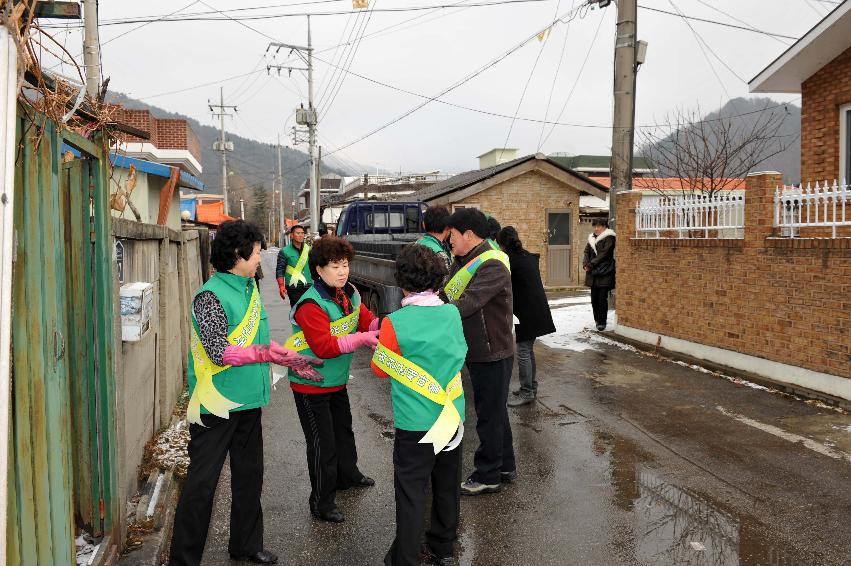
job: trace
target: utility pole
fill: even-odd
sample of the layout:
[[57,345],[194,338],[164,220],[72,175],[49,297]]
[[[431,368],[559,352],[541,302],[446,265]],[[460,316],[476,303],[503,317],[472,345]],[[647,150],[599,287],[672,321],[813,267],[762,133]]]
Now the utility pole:
[[228,193],[227,157],[226,156],[228,151],[233,151],[233,143],[226,140],[224,117],[233,115],[226,110],[231,109],[237,113],[237,107],[233,105],[224,105],[223,92],[223,87],[220,87],[220,102],[218,105],[207,102],[213,117],[220,117],[220,141],[214,142],[213,149],[220,152],[222,157],[222,188],[224,207],[224,214],[227,215],[229,210]]
[[[617,5],[617,25],[614,67],[614,104],[612,138],[612,151],[610,167],[611,184],[609,200],[609,224],[614,230],[616,219],[616,202],[618,192],[632,190],[632,180],[635,108],[637,59],[637,0],[618,0]],[[601,7],[608,5],[609,0],[596,0]]]
[[100,48],[98,26],[98,13],[96,0],[84,0],[83,4],[84,36],[83,46],[84,50],[84,64],[86,72],[86,92],[92,98],[96,97],[100,88],[101,65],[100,58]]
[[279,133],[277,139],[278,175],[278,186],[281,192],[280,195],[280,213],[281,221],[279,243],[279,247],[284,247],[284,243],[286,236],[286,222],[284,201],[285,197],[285,193],[282,172],[282,157],[280,139],[280,135]]
[[314,106],[313,54],[310,19],[308,15],[307,47],[275,42],[269,44],[267,51],[272,47],[277,47],[276,53],[283,48],[289,49],[290,53],[296,52],[305,64],[307,68],[300,68],[282,65],[267,65],[267,71],[273,68],[279,72],[287,69],[291,75],[293,70],[306,71],[308,80],[308,109],[302,107],[296,110],[296,124],[308,126],[308,145],[310,188],[310,201],[309,205],[311,230],[314,238],[318,237],[319,211],[319,198],[317,184],[317,161],[315,156],[316,140],[317,115]]
[[240,208],[241,216],[240,216],[244,221],[245,219],[245,214],[244,203],[244,199],[241,198],[240,201]]

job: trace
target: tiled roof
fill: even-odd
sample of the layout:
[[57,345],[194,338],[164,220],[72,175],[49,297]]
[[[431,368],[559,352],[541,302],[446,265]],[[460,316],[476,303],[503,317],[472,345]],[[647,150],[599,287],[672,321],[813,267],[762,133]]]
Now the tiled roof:
[[[554,154],[549,156],[550,159],[559,163],[566,167],[574,169],[589,168],[608,170],[610,167],[611,157],[607,155],[577,155],[571,156]],[[645,158],[636,155],[633,159],[633,170],[638,169],[653,169]]]
[[[707,178],[703,179],[689,180],[672,177],[659,178],[645,177],[634,177],[632,181],[632,190],[700,190],[701,187],[709,188],[712,184],[711,180]],[[735,179],[729,179],[721,186],[714,187],[720,190],[744,190],[746,185],[746,179],[737,178]],[[610,177],[596,177],[595,180],[607,187],[612,183]]]
[[552,159],[542,155],[532,154],[487,168],[461,173],[417,192],[411,196],[417,200],[424,201],[432,200],[453,192],[460,190],[497,175],[514,167],[534,159],[540,159],[549,163],[587,183],[591,184],[602,191],[607,192],[608,188],[595,180],[575,171]]

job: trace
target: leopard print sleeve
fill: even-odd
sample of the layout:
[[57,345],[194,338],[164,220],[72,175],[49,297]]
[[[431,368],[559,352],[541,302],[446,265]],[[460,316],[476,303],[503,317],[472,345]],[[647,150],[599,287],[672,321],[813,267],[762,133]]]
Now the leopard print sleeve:
[[229,344],[227,339],[228,331],[228,322],[226,314],[220,302],[212,291],[204,291],[196,296],[193,303],[193,313],[198,326],[202,346],[214,364],[223,365],[223,355],[226,348]]

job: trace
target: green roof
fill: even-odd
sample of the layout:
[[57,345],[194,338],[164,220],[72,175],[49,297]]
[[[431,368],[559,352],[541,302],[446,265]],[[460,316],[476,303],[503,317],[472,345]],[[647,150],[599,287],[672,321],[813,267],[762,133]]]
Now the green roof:
[[[609,170],[611,157],[607,155],[579,155],[571,156],[554,154],[549,156],[550,159],[557,162],[561,165],[568,168],[573,169],[591,168]],[[653,169],[644,157],[636,156],[633,159],[633,169]]]

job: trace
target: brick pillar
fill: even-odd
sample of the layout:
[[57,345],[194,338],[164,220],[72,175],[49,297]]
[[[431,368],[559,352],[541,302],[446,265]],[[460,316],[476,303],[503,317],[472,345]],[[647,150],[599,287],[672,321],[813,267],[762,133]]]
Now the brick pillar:
[[776,189],[782,185],[782,173],[772,171],[749,174],[746,180],[745,201],[745,210],[744,247],[764,247],[766,238],[774,235],[774,198]]
[[637,191],[627,191],[629,192],[618,193],[617,198],[616,222],[618,235],[620,240],[624,241],[635,236],[635,216],[634,211],[641,199],[641,193]]

